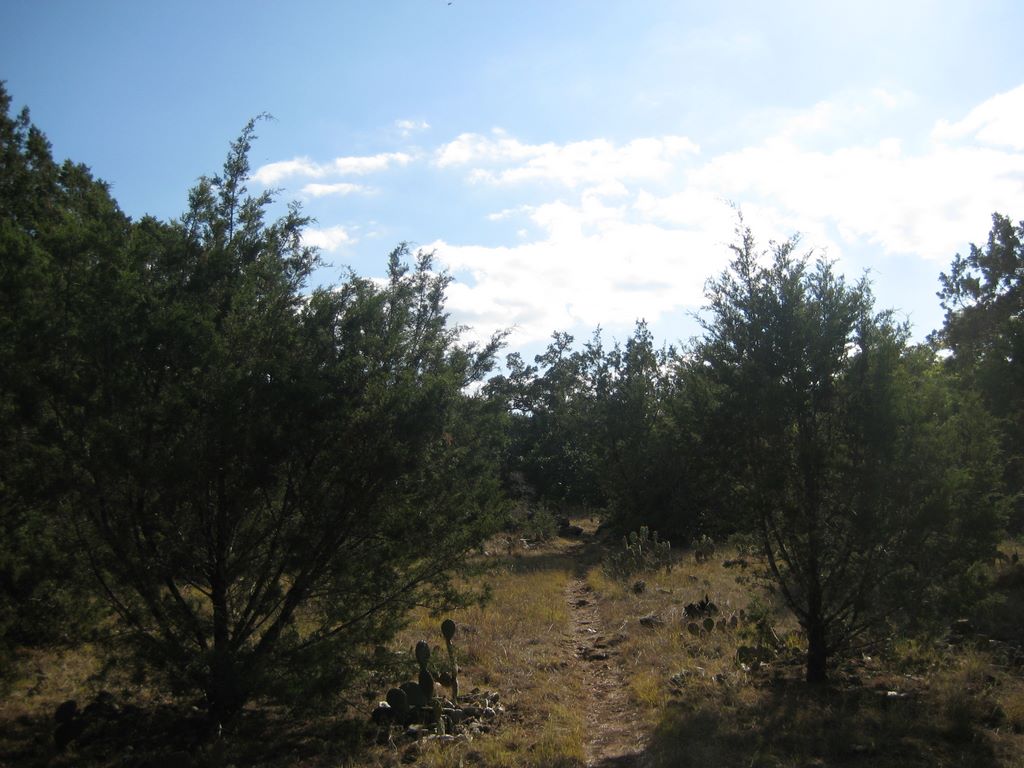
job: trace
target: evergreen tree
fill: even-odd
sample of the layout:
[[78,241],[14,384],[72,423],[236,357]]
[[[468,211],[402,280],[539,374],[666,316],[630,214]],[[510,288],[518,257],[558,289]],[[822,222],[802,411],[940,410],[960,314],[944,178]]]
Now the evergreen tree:
[[749,524],[758,532],[773,582],[807,634],[807,681],[825,680],[829,656],[884,628],[889,620],[935,601],[975,561],[991,552],[999,529],[1000,508],[991,428],[979,410],[950,399],[950,391],[907,345],[907,331],[887,313],[875,314],[868,283],[847,284],[826,262],[796,256],[796,240],[774,245],[770,254],[757,253],[751,231],[743,229],[730,270],[709,284],[710,315],[696,356],[717,404],[712,423],[730,454],[719,470],[729,478],[730,503],[749,517]]
[[[439,609],[461,599],[451,580],[467,552],[492,529],[497,500],[494,413],[464,390],[488,372],[499,341],[480,349],[461,344],[443,309],[449,277],[434,272],[430,254],[412,255],[404,245],[392,252],[383,284],[353,275],[337,288],[306,289],[318,256],[301,242],[306,220],[295,206],[273,223],[264,219],[273,195],[250,196],[245,189],[253,123],[232,146],[221,175],[199,180],[182,219],[168,224],[148,218],[131,225],[84,169],[68,165],[55,176],[58,205],[33,191],[25,203],[17,167],[5,176],[12,212],[5,217],[5,289],[17,311],[3,316],[16,332],[4,335],[5,502],[8,468],[34,475],[47,494],[47,514],[71,531],[135,647],[176,689],[204,691],[212,719],[221,722],[256,694],[306,702],[337,690],[360,666],[362,653],[391,637],[411,606],[428,603]],[[17,209],[18,205],[54,218],[37,226]],[[30,133],[14,158],[32,151]]]
[[972,246],[967,257],[956,254],[949,273],[940,275],[942,288],[939,294],[946,313],[944,326],[932,339],[938,346],[951,351],[949,366],[959,376],[964,387],[980,394],[986,407],[999,421],[1005,458],[1005,479],[1008,491],[1015,497],[1015,510],[1011,524],[1017,533],[1024,528],[1024,221],[1016,225],[1007,217],[994,213],[992,227],[985,247]]

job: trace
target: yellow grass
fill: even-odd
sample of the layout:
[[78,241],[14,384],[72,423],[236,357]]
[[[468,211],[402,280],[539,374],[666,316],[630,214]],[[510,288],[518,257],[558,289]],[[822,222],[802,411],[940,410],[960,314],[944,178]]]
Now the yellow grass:
[[[846,766],[890,768],[933,765],[1024,768],[1024,676],[999,645],[980,638],[953,648],[926,638],[906,638],[893,645],[891,653],[836,660],[838,669],[829,686],[818,691],[802,683],[801,637],[790,614],[751,586],[749,569],[723,567],[736,553],[719,551],[709,562],[698,564],[684,551],[673,571],[644,574],[645,590],[611,578],[600,569],[597,546],[560,541],[487,559],[494,598],[488,604],[455,612],[461,689],[499,691],[504,711],[492,730],[463,743],[411,746],[396,734],[395,744],[372,745],[346,763],[343,747],[333,743],[330,727],[317,732],[318,746],[299,761],[283,746],[262,765],[349,766],[356,768],[397,768],[405,763],[438,768],[473,766],[509,768],[581,768],[598,724],[587,720],[588,672],[576,657],[570,585],[581,575],[589,589],[587,611],[596,610],[602,636],[613,643],[609,661],[647,737],[644,766]],[[23,655],[20,662],[21,675],[0,708],[0,718],[9,724],[26,715],[37,718],[45,741],[54,705],[67,698],[85,699],[110,682],[101,680],[99,655],[88,648]],[[791,649],[771,658],[764,668],[741,664],[736,649],[759,642],[754,624],[690,634],[684,607],[706,595],[718,605],[721,619],[749,609],[753,598],[767,603],[776,634]],[[443,649],[438,617],[425,610],[415,614],[392,648],[408,652],[420,638]],[[1003,605],[1018,612],[1024,604],[1020,588],[1011,587],[1002,595]],[[654,616],[662,623],[647,627],[639,619]]]

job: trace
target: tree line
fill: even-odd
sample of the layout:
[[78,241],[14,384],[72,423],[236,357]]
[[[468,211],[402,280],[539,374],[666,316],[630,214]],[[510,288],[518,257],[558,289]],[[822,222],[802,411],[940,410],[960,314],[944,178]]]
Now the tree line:
[[925,344],[912,344],[907,326],[875,306],[868,281],[849,282],[793,240],[761,250],[741,222],[728,271],[709,282],[701,338],[681,347],[658,347],[643,321],[625,342],[606,345],[599,330],[582,346],[563,332],[530,365],[515,353],[493,374],[503,337],[468,345],[444,309],[449,276],[436,270],[431,256],[400,245],[390,255],[383,281],[350,274],[337,286],[311,286],[319,255],[302,243],[307,220],[296,205],[270,221],[273,194],[246,190],[255,122],[245,126],[218,174],[199,179],[179,220],[130,219],[84,165],[55,162],[45,137],[0,87],[0,650],[6,665],[15,646],[75,641],[118,626],[117,639],[172,692],[202,691],[212,722],[222,722],[255,696],[308,704],[333,695],[360,674],[416,604],[442,608],[470,599],[457,578],[482,542],[507,522],[511,502],[560,514],[597,511],[621,531],[648,525],[670,538],[746,536],[763,554],[768,576],[806,632],[808,680],[824,680],[830,655],[906,623],[948,617],[950,601],[968,599],[980,587],[974,565],[992,554],[999,537],[1022,526],[1021,285],[1024,227],[996,215],[988,243],[956,258],[939,283],[947,321]]

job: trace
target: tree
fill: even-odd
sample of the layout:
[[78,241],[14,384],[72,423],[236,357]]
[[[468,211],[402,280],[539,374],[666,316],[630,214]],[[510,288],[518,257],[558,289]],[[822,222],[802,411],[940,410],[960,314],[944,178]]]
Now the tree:
[[71,317],[58,309],[72,302],[82,289],[81,255],[119,249],[127,237],[129,223],[110,196],[106,185],[93,179],[87,168],[70,162],[56,163],[44,134],[31,124],[27,108],[10,117],[10,98],[0,82],[0,358],[0,652],[11,645],[68,641],[88,629],[95,617],[95,601],[59,514],[65,497],[63,458],[50,439],[57,422],[52,406],[54,393],[63,390],[64,362],[69,340],[76,334]]
[[672,375],[678,361],[675,348],[657,348],[646,322],[640,320],[624,345],[616,343],[603,358],[594,430],[601,469],[600,476],[613,524],[625,533],[646,526],[674,539],[686,538],[694,532],[695,521],[694,509],[687,503],[691,499],[690,442],[681,411],[676,405],[678,379]]
[[1005,479],[1009,490],[1016,498],[1015,529],[1024,527],[1024,243],[1024,221],[1016,225],[1007,217],[995,213],[987,244],[982,248],[972,244],[968,256],[955,255],[949,274],[940,275],[942,288],[939,295],[946,313],[943,329],[933,335],[933,343],[951,351],[950,366],[961,378],[963,385],[978,392],[989,410],[999,421],[1003,437],[1003,448],[1006,459]]
[[582,350],[573,350],[573,336],[557,331],[546,350],[534,359],[534,365],[526,365],[517,352],[507,358],[508,374],[493,377],[487,384],[487,396],[508,408],[510,440],[507,472],[520,473],[540,502],[562,509],[591,509],[603,506],[595,448],[594,417],[598,371],[603,359],[599,333]]
[[497,501],[489,412],[464,389],[488,371],[499,341],[479,349],[461,344],[443,309],[448,276],[434,273],[431,254],[412,255],[403,244],[391,254],[384,284],[350,274],[342,286],[305,291],[318,257],[300,237],[307,221],[295,206],[272,224],[264,220],[273,195],[248,196],[245,186],[253,122],[232,146],[221,175],[199,180],[182,220],[167,224],[148,218],[135,224],[124,247],[76,253],[76,289],[57,309],[69,321],[62,348],[60,384],[52,389],[53,439],[69,475],[67,510],[96,576],[141,653],[178,688],[204,691],[212,720],[223,721],[256,694],[295,699],[333,692],[359,668],[360,652],[388,639],[412,606],[426,603],[440,609],[459,598],[450,578],[467,552],[490,530]]
[[825,681],[829,656],[882,628],[888,620],[922,602],[934,605],[934,596],[994,546],[999,516],[990,431],[984,416],[949,399],[950,390],[907,344],[907,329],[895,323],[890,313],[875,314],[869,285],[863,280],[851,286],[824,261],[796,256],[796,239],[772,247],[770,254],[759,254],[749,229],[741,230],[731,269],[709,284],[706,335],[694,352],[716,405],[711,422],[732,454],[721,470],[729,479],[732,506],[745,512],[759,534],[770,577],[807,637],[806,677],[809,682]]

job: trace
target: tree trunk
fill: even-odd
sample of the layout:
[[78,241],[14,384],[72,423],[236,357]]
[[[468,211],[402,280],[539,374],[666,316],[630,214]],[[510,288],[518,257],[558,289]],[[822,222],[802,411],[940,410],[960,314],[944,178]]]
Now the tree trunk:
[[819,684],[827,681],[827,661],[828,653],[825,628],[819,617],[813,616],[807,621],[806,630],[808,641],[808,647],[806,661],[806,682],[813,684]]

